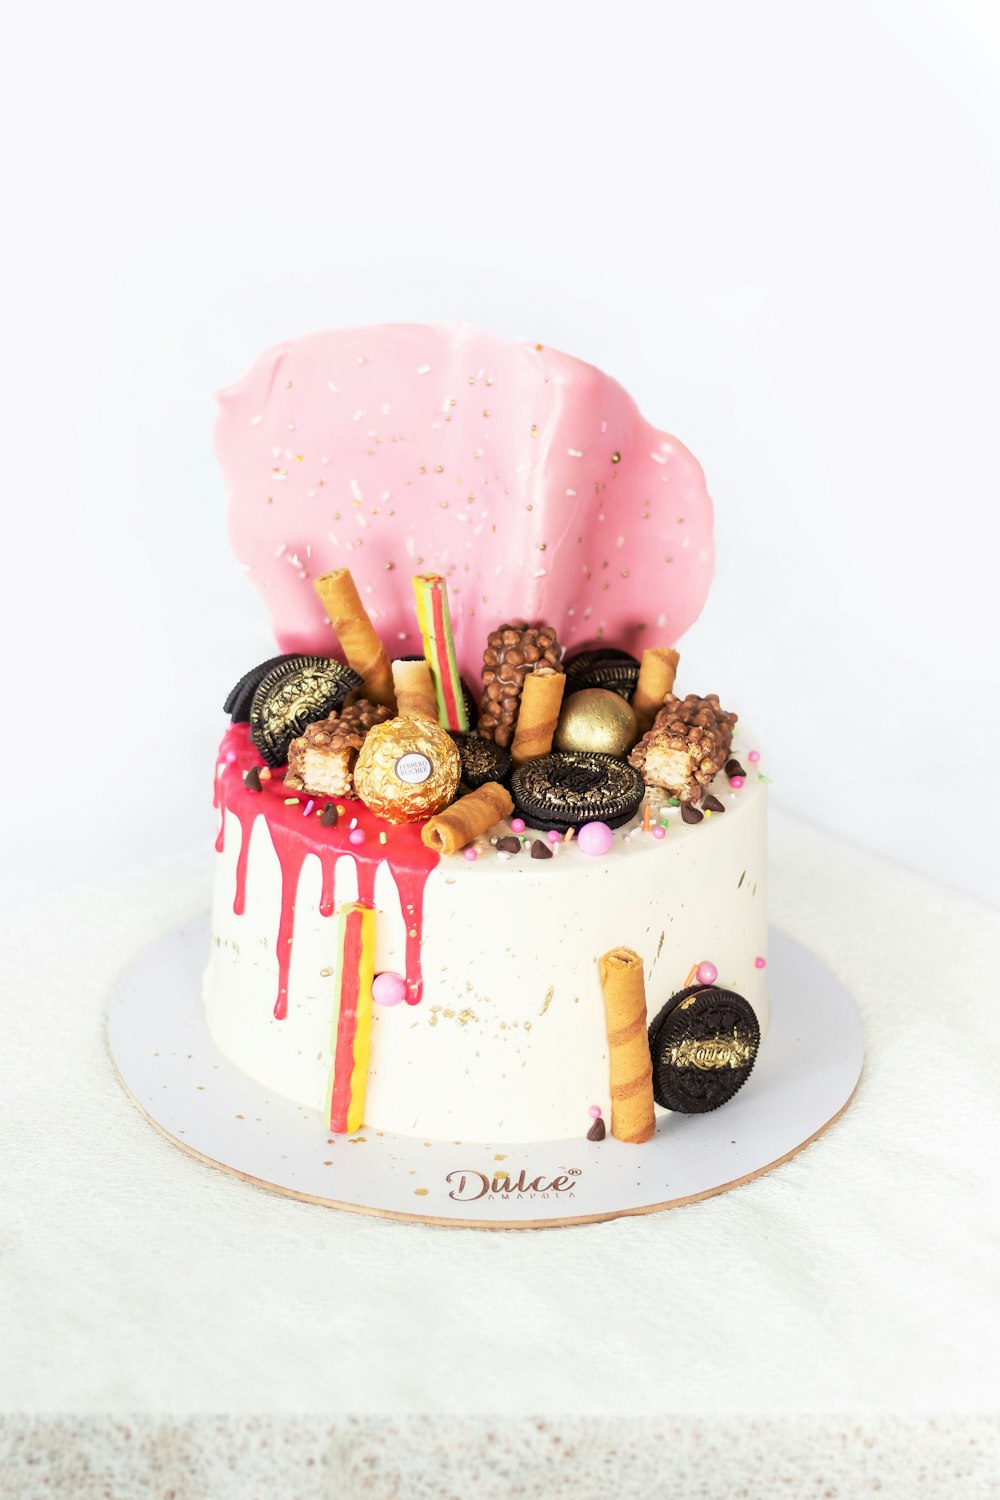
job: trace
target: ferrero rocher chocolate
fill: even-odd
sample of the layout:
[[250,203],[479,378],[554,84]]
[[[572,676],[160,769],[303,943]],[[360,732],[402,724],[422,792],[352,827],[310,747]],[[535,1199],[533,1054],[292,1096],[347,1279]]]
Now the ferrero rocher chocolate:
[[638,726],[635,713],[631,705],[616,693],[607,689],[592,688],[574,692],[564,701],[554,739],[554,747],[560,751],[591,751],[625,757],[638,737]]
[[461,762],[457,746],[447,732],[435,722],[423,717],[397,717],[370,729],[358,754],[353,773],[355,793],[376,815],[392,823],[412,822],[433,816],[453,800],[459,783]]

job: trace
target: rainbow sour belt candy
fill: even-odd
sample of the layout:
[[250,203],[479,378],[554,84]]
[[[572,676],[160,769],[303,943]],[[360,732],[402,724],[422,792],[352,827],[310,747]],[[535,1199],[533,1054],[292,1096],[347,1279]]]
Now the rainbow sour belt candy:
[[370,1061],[373,996],[375,924],[375,911],[358,903],[345,903],[339,914],[338,954],[335,984],[338,1006],[334,1040],[334,1059],[329,1090],[329,1118],[331,1131],[336,1134],[350,1134],[358,1130],[363,1123],[368,1071]]
[[445,578],[437,574],[416,575],[413,580],[418,622],[424,644],[424,654],[430,668],[435,692],[439,722],[445,729],[468,732],[469,724],[455,651]]

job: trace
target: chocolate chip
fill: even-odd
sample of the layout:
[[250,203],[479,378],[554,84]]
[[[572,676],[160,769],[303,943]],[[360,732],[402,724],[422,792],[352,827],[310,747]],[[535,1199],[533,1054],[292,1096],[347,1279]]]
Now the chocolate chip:
[[724,770],[727,777],[738,776],[745,777],[746,773],[740,762],[736,758],[731,758],[726,762]]
[[259,793],[263,790],[259,772],[259,768],[253,766],[246,774],[244,778],[244,783],[247,789],[252,792]]
[[553,857],[553,852],[551,848],[547,843],[537,839],[532,842],[530,853],[531,859],[549,859]]
[[587,1133],[587,1138],[589,1141],[596,1142],[603,1140],[606,1134],[606,1128],[603,1118],[597,1116]]
[[704,798],[701,805],[704,810],[714,813],[724,813],[726,809],[722,801],[712,794],[707,794]]
[[320,822],[322,827],[332,828],[337,826],[339,816],[337,808],[335,804],[331,802],[327,802],[324,806]]
[[700,823],[703,819],[703,813],[690,803],[684,803],[681,808],[682,818],[685,823],[692,824]]
[[508,835],[497,840],[496,847],[498,851],[513,854],[520,854],[522,846],[520,839],[513,835]]

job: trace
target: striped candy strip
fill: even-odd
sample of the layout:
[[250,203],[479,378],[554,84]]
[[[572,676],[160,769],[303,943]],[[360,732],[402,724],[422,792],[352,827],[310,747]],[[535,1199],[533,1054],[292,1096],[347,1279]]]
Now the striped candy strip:
[[351,1134],[362,1126],[370,1056],[373,998],[375,923],[375,910],[357,903],[345,903],[340,910],[335,990],[337,997],[337,1011],[333,1041],[334,1060],[328,1090],[328,1110],[331,1133]]
[[435,691],[439,722],[447,729],[468,732],[469,722],[462,691],[452,631],[446,581],[440,574],[416,575],[413,580],[418,622],[424,644],[424,655],[430,668]]

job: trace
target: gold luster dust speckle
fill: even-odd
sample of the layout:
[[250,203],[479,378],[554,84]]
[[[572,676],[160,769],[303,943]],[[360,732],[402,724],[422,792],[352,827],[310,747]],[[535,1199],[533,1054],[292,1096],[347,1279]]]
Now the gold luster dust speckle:
[[544,347],[542,344],[536,344],[535,347],[536,352],[541,352]]
[[620,452],[616,451],[611,455],[611,460],[612,464],[618,464],[621,460],[621,456]]
[[417,1188],[413,1190],[416,1196],[427,1196],[429,1191],[428,1189],[424,1188]]
[[538,437],[538,429],[536,424],[532,424],[530,429],[530,433],[532,437]]
[[490,418],[492,412],[488,409],[483,409],[482,414],[484,418]]
[[444,472],[444,465],[437,465],[434,472],[439,474]]
[[384,570],[389,571],[394,570],[395,566],[394,562],[388,561],[384,563]]
[[547,544],[543,542],[543,543],[538,544],[538,549],[541,553],[547,550]]

